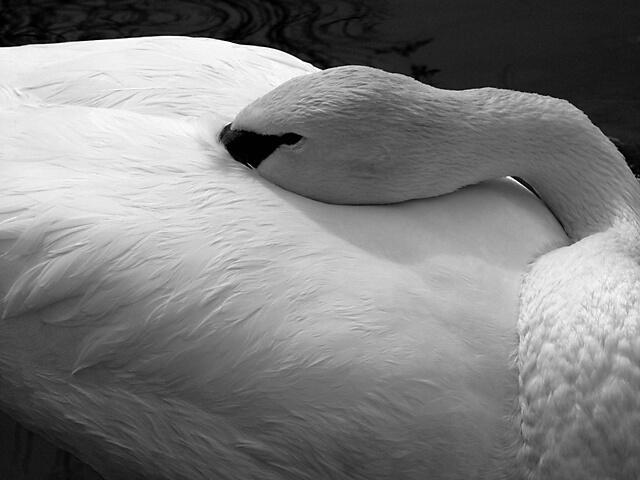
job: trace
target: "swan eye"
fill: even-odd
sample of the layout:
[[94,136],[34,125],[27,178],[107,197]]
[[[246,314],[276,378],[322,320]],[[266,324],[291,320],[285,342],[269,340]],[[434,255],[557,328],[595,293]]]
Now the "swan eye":
[[286,133],[288,134],[281,135],[282,140],[282,144],[287,145],[294,145],[298,143],[303,137],[300,135],[293,133]]
[[294,133],[288,133],[280,135],[266,135],[244,130],[234,130],[229,123],[222,130],[219,136],[219,141],[222,144],[235,160],[251,168],[258,168],[261,162],[274,152],[278,148],[283,145],[291,146],[297,144],[303,137]]

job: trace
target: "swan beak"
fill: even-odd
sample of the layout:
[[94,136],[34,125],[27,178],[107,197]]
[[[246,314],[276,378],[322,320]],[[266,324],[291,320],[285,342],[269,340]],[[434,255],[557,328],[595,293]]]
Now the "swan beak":
[[289,133],[281,135],[265,135],[245,130],[234,130],[231,124],[227,124],[222,130],[218,138],[220,142],[234,159],[239,162],[250,168],[257,169],[262,162],[268,157],[278,148],[283,145],[293,145],[302,139],[300,135]]
[[241,130],[236,130],[232,129],[231,124],[227,124],[222,130],[219,136],[219,141],[234,159],[239,162],[250,168],[257,169],[259,165],[266,157],[260,154],[257,148],[259,142],[253,141],[252,136],[257,136],[257,134]]

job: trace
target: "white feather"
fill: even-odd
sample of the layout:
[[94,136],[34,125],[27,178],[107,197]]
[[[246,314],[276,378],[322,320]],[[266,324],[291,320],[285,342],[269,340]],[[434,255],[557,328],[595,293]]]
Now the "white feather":
[[543,205],[525,190],[508,180],[484,183],[444,197],[379,207],[331,206],[305,199],[272,185],[231,159],[216,139],[221,128],[248,103],[290,78],[316,69],[278,51],[211,40],[164,37],[8,48],[0,51],[2,94],[0,116],[0,406],[21,421],[77,454],[107,478],[225,479],[334,478],[498,478],[498,471],[512,466],[512,421],[518,385],[510,358],[517,346],[518,285],[529,263],[540,254],[568,242],[565,234]]

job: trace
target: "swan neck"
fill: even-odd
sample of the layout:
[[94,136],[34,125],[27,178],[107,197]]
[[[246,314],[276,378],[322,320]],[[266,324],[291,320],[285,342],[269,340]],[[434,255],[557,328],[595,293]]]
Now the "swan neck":
[[505,176],[518,176],[529,182],[559,221],[571,239],[575,241],[596,233],[615,229],[637,240],[640,235],[640,186],[615,145],[577,108],[565,101],[539,95],[493,89],[481,89],[461,92],[467,109],[465,113],[468,130],[465,135],[471,142],[465,153],[472,157],[479,175],[478,181]]
[[[640,195],[637,181],[624,162],[624,158],[616,151],[611,151],[611,159],[620,156],[619,162],[611,163],[609,157],[576,157],[558,154],[530,168],[531,173],[522,175],[531,185],[559,221],[571,239],[575,241],[597,233],[613,230],[636,238],[640,237]],[[544,163],[551,163],[557,168],[545,167]]]

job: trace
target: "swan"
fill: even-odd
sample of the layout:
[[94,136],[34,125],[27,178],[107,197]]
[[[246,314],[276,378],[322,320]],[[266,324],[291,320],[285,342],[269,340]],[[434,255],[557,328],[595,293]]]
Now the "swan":
[[[572,312],[565,327],[550,320],[557,318],[558,298],[573,258],[565,232],[541,201],[510,179],[481,181],[483,164],[467,168],[473,152],[455,164],[397,171],[415,183],[394,186],[393,171],[368,154],[378,148],[389,158],[407,163],[435,152],[419,135],[435,120],[432,136],[450,135],[451,148],[483,138],[492,124],[476,126],[481,117],[460,117],[466,104],[450,96],[460,115],[433,107],[430,118],[399,127],[382,109],[380,118],[362,119],[363,110],[326,111],[325,105],[345,91],[311,66],[282,52],[206,39],[158,37],[15,47],[0,52],[0,409],[81,458],[107,479],[319,479],[512,478],[520,461],[529,467],[548,444],[540,436],[541,427],[562,434],[558,406],[544,404],[544,393],[564,378],[534,360],[570,368],[553,356],[571,354],[546,338],[552,334],[566,339],[569,348],[581,337],[562,331],[579,323]],[[622,401],[632,413],[634,381],[622,354],[634,351],[635,338],[626,333],[607,348],[621,355],[619,369],[598,377],[612,383],[609,404],[598,390],[584,413],[608,415]],[[253,171],[235,161],[218,139],[222,131],[244,152],[249,134],[237,136],[236,127],[278,137],[256,137],[258,148],[270,143],[274,152]],[[616,281],[623,264],[632,270],[623,242],[608,242],[601,266],[593,267],[587,250],[582,268],[608,268],[613,308],[619,291],[634,287]],[[614,423],[620,436],[608,443],[635,451],[625,423]],[[324,200],[351,203],[407,202],[364,206],[330,205],[297,195],[273,184]],[[587,347],[598,357],[603,351],[594,332]],[[462,137],[450,131],[449,120],[469,129]],[[517,331],[519,289],[525,272],[520,324]],[[419,187],[432,176],[425,194],[456,192],[427,199]],[[508,129],[509,104],[497,104]],[[598,277],[592,286],[579,282],[585,296],[594,291]],[[549,309],[550,321],[540,321],[538,309]],[[629,294],[628,310],[636,315],[635,296]],[[342,178],[331,176],[352,159]],[[590,362],[571,371],[590,373]],[[598,434],[614,433],[609,423]],[[519,153],[519,143],[506,152]],[[504,158],[490,166],[497,171]]]
[[540,254],[520,279],[517,330],[518,408],[514,418],[520,434],[515,438],[516,478],[555,479],[640,479],[640,186],[617,149],[586,115],[566,101],[539,95],[490,88],[450,91],[430,87],[404,76],[362,66],[345,66],[293,78],[248,106],[221,132],[220,139],[237,160],[257,170],[262,177],[291,192],[332,204],[388,204],[443,195],[479,182],[511,175],[522,177],[534,188],[567,233],[570,244]]

